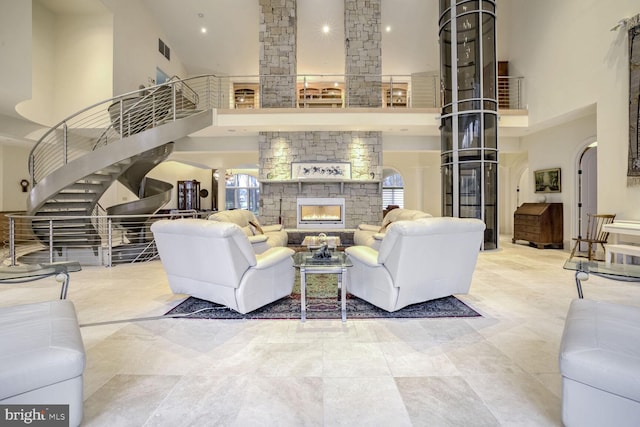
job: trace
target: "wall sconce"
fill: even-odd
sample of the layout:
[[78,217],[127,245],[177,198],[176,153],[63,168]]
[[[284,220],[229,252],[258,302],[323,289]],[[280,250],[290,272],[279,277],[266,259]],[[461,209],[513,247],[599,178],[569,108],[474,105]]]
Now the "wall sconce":
[[27,192],[30,184],[29,185],[29,181],[25,179],[22,179],[20,182],[20,187],[21,185],[22,192]]

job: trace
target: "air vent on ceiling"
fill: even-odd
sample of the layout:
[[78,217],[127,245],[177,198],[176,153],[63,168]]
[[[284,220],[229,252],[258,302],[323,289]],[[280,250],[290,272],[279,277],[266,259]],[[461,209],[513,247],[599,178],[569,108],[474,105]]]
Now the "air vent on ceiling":
[[166,57],[167,60],[170,60],[170,50],[169,46],[164,43],[160,38],[159,40],[159,51],[162,55]]

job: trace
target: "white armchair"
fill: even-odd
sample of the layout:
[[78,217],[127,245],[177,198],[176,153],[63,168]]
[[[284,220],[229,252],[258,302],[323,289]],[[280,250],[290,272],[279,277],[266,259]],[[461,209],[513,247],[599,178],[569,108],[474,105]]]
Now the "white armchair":
[[353,246],[345,249],[353,264],[347,271],[348,292],[391,313],[409,305],[456,294],[468,293],[484,233],[485,225],[481,220],[446,217],[438,217],[394,222],[389,226],[378,251],[368,246]]
[[151,226],[161,260],[167,275],[170,287],[174,293],[181,293],[218,303],[244,314],[291,294],[295,275],[292,256],[294,252],[291,248],[279,247],[271,248],[260,254],[255,253],[246,235],[238,225],[232,223],[195,219],[159,220]]

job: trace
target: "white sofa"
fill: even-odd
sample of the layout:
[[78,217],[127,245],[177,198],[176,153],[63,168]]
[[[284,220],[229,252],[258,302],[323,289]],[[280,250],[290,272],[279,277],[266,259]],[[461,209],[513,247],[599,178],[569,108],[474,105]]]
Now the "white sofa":
[[409,305],[456,294],[463,294],[468,292],[480,249],[486,224],[477,219],[466,219],[447,217],[438,217],[395,222],[390,225],[378,251],[368,246],[352,246],[345,250],[354,266],[347,269],[347,291],[391,313]]
[[423,211],[400,208],[396,208],[391,210],[385,215],[381,224],[380,225],[364,224],[359,224],[354,233],[354,245],[363,245],[378,249],[389,225],[397,221],[408,220],[412,220],[422,218],[430,218],[431,215]]
[[640,426],[640,307],[581,299],[572,300],[565,323],[560,350],[560,370],[562,377],[562,422],[567,427],[613,426],[620,427]]
[[[67,300],[51,301],[0,308],[0,405],[23,405],[27,410],[28,406],[41,405],[69,405],[68,426],[79,426],[83,416],[83,374],[85,366],[85,352],[73,302]],[[42,424],[34,421],[34,425]]]
[[208,219],[212,221],[229,222],[237,224],[248,237],[256,253],[262,253],[268,249],[274,247],[286,247],[288,243],[288,234],[282,224],[268,225],[261,225],[252,211],[241,209],[230,210],[222,211],[211,214]]
[[174,293],[186,294],[223,305],[244,314],[291,294],[295,275],[292,256],[294,252],[291,248],[273,247],[260,254],[255,253],[246,235],[236,223],[191,219],[163,220],[155,222],[151,227],[162,263],[168,278],[170,287]]

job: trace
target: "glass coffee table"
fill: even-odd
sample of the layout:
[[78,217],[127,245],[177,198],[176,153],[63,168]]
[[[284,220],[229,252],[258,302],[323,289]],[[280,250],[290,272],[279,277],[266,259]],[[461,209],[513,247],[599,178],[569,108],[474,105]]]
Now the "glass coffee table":
[[583,298],[582,284],[581,281],[588,280],[589,274],[620,281],[627,281],[636,282],[640,281],[640,265],[636,265],[609,263],[602,261],[592,261],[571,259],[566,261],[563,268],[567,270],[571,270],[575,271],[575,280],[579,298]]
[[346,291],[347,287],[346,274],[347,267],[352,267],[353,265],[347,255],[343,252],[331,251],[331,258],[323,258],[319,259],[313,258],[313,252],[298,252],[293,255],[295,269],[299,267],[300,273],[301,305],[301,320],[303,323],[306,319],[306,280],[308,274],[336,274],[341,297],[341,317],[343,322],[346,322]]
[[81,266],[79,262],[75,261],[69,261],[67,262],[62,262],[35,264],[15,266],[4,266],[0,267],[0,283],[6,284],[19,283],[24,283],[41,279],[48,277],[55,276],[56,281],[62,284],[61,289],[60,299],[66,299],[69,281],[69,273],[74,272],[81,271]]

